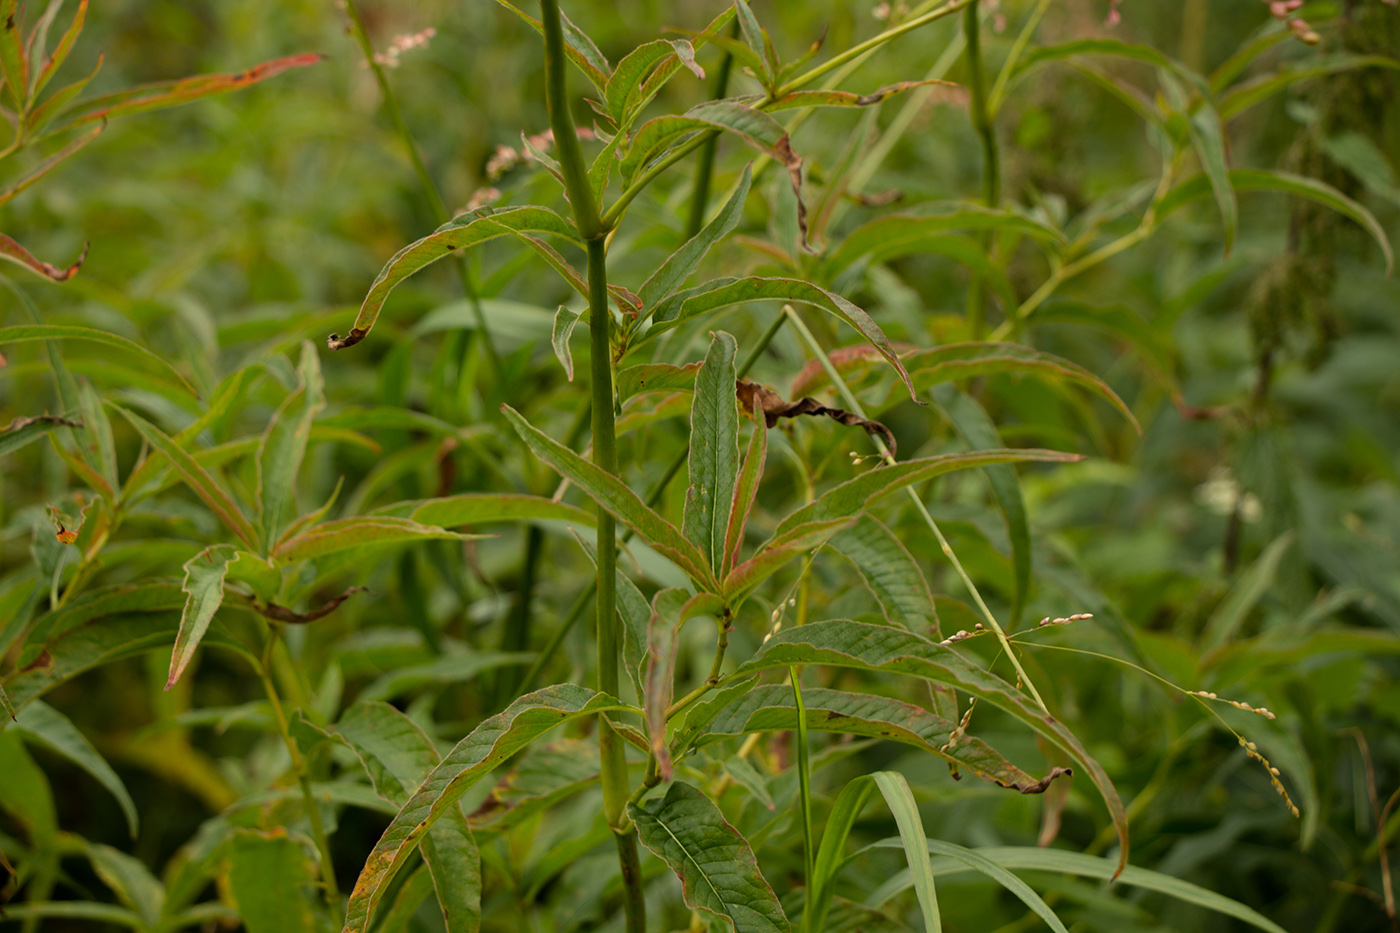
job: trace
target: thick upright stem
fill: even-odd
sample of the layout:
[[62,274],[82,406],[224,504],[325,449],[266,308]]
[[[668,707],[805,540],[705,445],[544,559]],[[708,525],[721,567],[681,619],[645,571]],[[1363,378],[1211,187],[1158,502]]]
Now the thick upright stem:
[[[546,47],[546,85],[548,110],[561,169],[579,233],[587,244],[590,329],[591,398],[594,463],[614,476],[618,473],[612,371],[612,321],[607,286],[605,238],[608,230],[600,216],[577,135],[568,107],[565,57],[561,17],[557,0],[541,0],[541,17]],[[615,833],[624,888],[624,908],[628,933],[646,933],[645,900],[636,832],[626,819],[625,808],[630,794],[623,741],[604,716],[598,720],[604,814]],[[621,647],[620,624],[616,609],[616,536],[614,519],[599,507],[597,529],[597,647],[599,691],[615,696],[619,693]]]

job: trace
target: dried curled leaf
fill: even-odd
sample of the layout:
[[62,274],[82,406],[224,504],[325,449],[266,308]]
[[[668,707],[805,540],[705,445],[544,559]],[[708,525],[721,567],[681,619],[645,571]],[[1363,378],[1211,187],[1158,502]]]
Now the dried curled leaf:
[[752,411],[757,403],[764,415],[766,426],[770,428],[775,426],[779,419],[800,417],[804,415],[828,417],[846,426],[860,427],[873,436],[878,436],[885,442],[892,456],[897,455],[897,444],[893,433],[882,423],[861,417],[853,412],[825,406],[812,397],[804,397],[792,402],[786,402],[777,392],[764,386],[745,380],[737,380],[736,385],[736,394],[745,411]]
[[63,282],[72,277],[81,267],[87,256],[89,244],[84,244],[82,252],[72,264],[64,269],[38,259],[11,237],[0,232],[0,258],[14,262],[54,282]]
[[266,618],[289,624],[305,624],[321,618],[329,614],[356,593],[370,592],[369,588],[362,586],[352,586],[320,606],[303,613],[299,613],[272,602],[256,606],[257,611]]

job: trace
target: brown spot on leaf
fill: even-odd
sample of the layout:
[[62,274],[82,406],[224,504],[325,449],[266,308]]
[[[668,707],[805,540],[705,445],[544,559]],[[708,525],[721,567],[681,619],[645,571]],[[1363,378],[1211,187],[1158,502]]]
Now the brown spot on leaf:
[[366,586],[352,586],[322,605],[305,613],[298,613],[274,603],[258,606],[257,611],[265,617],[273,620],[291,624],[305,624],[326,616],[353,595],[362,592],[370,592]]
[[1055,767],[1041,780],[1030,783],[1016,782],[1004,783],[1000,781],[995,782],[1000,786],[1019,791],[1022,795],[1034,795],[1044,793],[1054,780],[1062,775],[1072,777],[1074,769],[1066,767]]
[[777,392],[764,386],[745,380],[737,380],[736,385],[736,395],[746,411],[752,411],[756,405],[762,409],[767,427],[774,427],[780,419],[807,415],[828,417],[846,426],[860,427],[870,435],[881,437],[889,449],[891,456],[897,454],[897,443],[891,430],[882,423],[861,417],[852,412],[826,406],[811,397],[804,397],[793,402],[786,402]]
[[[4,428],[0,429],[0,433],[11,432],[30,425],[40,423],[52,424],[78,428],[85,427],[81,422],[50,415],[15,418]],[[3,357],[0,357],[0,365],[3,365]]]
[[49,668],[52,664],[52,656],[45,648],[34,660],[20,669],[20,673],[29,672],[35,670]]

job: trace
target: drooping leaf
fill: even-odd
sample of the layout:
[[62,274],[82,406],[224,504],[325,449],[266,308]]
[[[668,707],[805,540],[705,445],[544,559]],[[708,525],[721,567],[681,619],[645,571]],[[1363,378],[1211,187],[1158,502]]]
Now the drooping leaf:
[[683,897],[687,906],[711,914],[737,933],[787,933],[791,928],[775,895],[764,877],[746,840],[726,821],[717,807],[699,789],[679,780],[670,786],[665,797],[627,806],[628,816],[636,823],[639,841],[669,865],[681,880]]
[[36,740],[50,750],[68,759],[88,773],[116,798],[126,820],[129,831],[133,839],[137,836],[139,822],[136,807],[121,779],[91,743],[66,716],[42,701],[32,701],[15,715],[15,728]]
[[315,526],[277,544],[273,553],[278,559],[290,561],[321,557],[355,549],[434,539],[470,540],[479,536],[460,533],[406,519],[389,516],[364,516],[336,520]]
[[922,634],[938,634],[938,625],[932,597],[923,573],[915,559],[889,528],[871,516],[865,515],[854,525],[837,533],[830,541],[830,547],[848,559],[867,584],[886,618],[893,623]]
[[290,394],[273,415],[262,438],[256,457],[260,528],[264,554],[268,554],[277,540],[281,524],[281,517],[288,503],[293,502],[296,481],[309,439],[312,423],[316,416],[325,406],[324,385],[315,346],[309,341],[303,341],[298,375],[301,385]]
[[344,933],[365,933],[376,905],[395,874],[437,820],[477,781],[540,735],[561,724],[595,713],[626,709],[619,701],[579,686],[566,684],[541,690],[517,699],[507,710],[482,722],[444,758],[398,813],[370,855],[350,897]]
[[743,208],[751,187],[752,163],[744,168],[734,192],[713,219],[665,260],[637,291],[642,302],[644,314],[679,288],[697,267],[712,247],[731,233],[742,218]]
[[160,429],[135,413],[116,405],[112,405],[142,436],[154,448],[167,457],[171,465],[185,483],[246,546],[255,551],[258,547],[258,533],[229,494],[210,473]]
[[805,281],[781,278],[748,277],[741,279],[722,279],[677,293],[657,305],[647,337],[659,334],[697,316],[714,310],[757,301],[783,301],[807,304],[832,314],[857,330],[895,369],[907,385],[912,397],[916,393],[904,367],[882,331],[864,311],[842,297]]
[[529,424],[521,415],[508,405],[502,405],[502,411],[533,453],[580,488],[602,507],[634,531],[653,548],[671,560],[694,579],[713,587],[713,577],[703,553],[677,529],[644,503],[625,483],[585,459]]
[[[1229,182],[1236,191],[1269,190],[1291,194],[1308,199],[1340,213],[1357,223],[1375,239],[1384,256],[1387,275],[1392,272],[1394,259],[1392,248],[1385,229],[1369,210],[1331,186],[1315,179],[1278,171],[1250,169],[1234,169],[1229,172]],[[1199,174],[1178,185],[1156,204],[1158,217],[1164,217],[1184,205],[1212,193],[1211,183],[1205,174]]]
[[577,235],[572,225],[555,212],[543,207],[518,207],[498,210],[483,208],[454,219],[431,234],[399,250],[384,266],[363,301],[351,331],[343,339],[332,334],[328,346],[337,350],[354,345],[364,338],[373,326],[388,295],[403,280],[455,251],[504,236],[515,236],[528,233],[543,233],[576,242]]
[[698,373],[692,410],[688,466],[689,480],[684,513],[683,532],[700,550],[710,568],[719,568],[724,561],[726,536],[739,466],[738,445],[738,416],[734,391],[736,368],[737,343],[731,334],[720,330],[713,334],[708,353]]
[[1102,767],[1087,752],[1081,743],[1063,724],[1034,708],[1010,684],[972,665],[954,650],[900,629],[835,619],[786,629],[771,637],[755,656],[739,666],[729,678],[738,679],[757,672],[800,664],[822,664],[914,676],[955,687],[1005,710],[1078,762],[1096,785],[1117,829],[1121,847],[1121,864],[1127,864],[1127,821],[1120,798]]
[[165,690],[173,687],[193,657],[194,652],[223,600],[223,586],[229,563],[236,557],[233,545],[216,545],[205,549],[184,564],[185,576],[182,588],[187,596],[173,652]]
[[[139,344],[119,335],[88,327],[76,325],[29,324],[0,327],[0,344],[43,340],[47,341],[69,339],[99,343],[138,354],[148,363],[174,375],[179,384],[197,399],[198,392],[165,360]],[[0,254],[6,251],[5,241],[9,239],[0,234]]]

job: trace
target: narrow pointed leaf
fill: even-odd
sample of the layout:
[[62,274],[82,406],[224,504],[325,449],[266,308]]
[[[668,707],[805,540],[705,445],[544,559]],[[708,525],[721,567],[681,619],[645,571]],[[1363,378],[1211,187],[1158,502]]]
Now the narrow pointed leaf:
[[672,74],[683,64],[681,48],[688,50],[690,64],[694,64],[694,51],[688,41],[656,39],[638,46],[621,59],[608,80],[605,92],[607,108],[621,131],[626,131],[628,115],[635,113],[649,75],[668,67],[667,77]]
[[301,385],[279,407],[266,428],[256,456],[261,539],[265,554],[270,552],[279,535],[282,515],[288,504],[294,502],[296,481],[309,439],[313,419],[325,408],[324,385],[315,346],[308,341],[303,341],[299,371]]
[[49,432],[62,427],[82,427],[82,423],[54,416],[41,415],[30,418],[17,419],[0,433],[0,457],[5,455],[43,437]]
[[679,780],[671,785],[664,798],[628,805],[628,815],[636,825],[640,842],[669,865],[681,880],[685,905],[713,916],[737,933],[787,933],[791,928],[771,887],[767,883],[746,840],[726,821],[718,808],[700,790]]
[[3,72],[6,87],[12,97],[18,111],[26,111],[29,100],[28,60],[24,53],[20,32],[21,11],[17,8],[17,0],[0,0],[0,68]]
[[512,236],[530,232],[543,233],[573,241],[578,237],[574,228],[557,213],[542,207],[520,207],[498,210],[484,208],[454,219],[429,235],[399,250],[385,265],[367,293],[350,333],[343,338],[332,335],[329,344],[332,349],[341,349],[358,343],[373,326],[387,297],[400,282],[429,265],[456,251],[504,236]]
[[761,27],[746,0],[735,0],[735,8],[741,36],[745,44],[757,59],[763,61],[763,68],[759,70],[758,75],[765,85],[771,84],[774,77],[771,60],[767,53],[768,43]]
[[402,518],[387,516],[367,516],[336,520],[315,526],[278,544],[273,553],[279,559],[289,561],[315,558],[355,549],[433,539],[469,540],[480,536],[460,533]]
[[737,342],[728,332],[718,331],[712,337],[709,350],[698,374],[691,416],[691,428],[688,464],[690,485],[687,491],[683,528],[685,535],[701,550],[710,568],[720,567],[724,560],[726,535],[738,471],[738,417],[735,393]]
[[747,453],[733,493],[733,499],[729,512],[729,521],[725,536],[723,561],[718,574],[722,578],[727,577],[737,561],[752,508],[763,473],[767,450],[767,432],[766,421],[761,412],[761,403],[755,398],[753,415],[754,425]]
[[881,771],[869,775],[884,797],[899,829],[902,846],[909,864],[909,871],[923,915],[925,929],[930,933],[941,933],[942,927],[934,880],[921,817],[911,789],[903,775],[895,772]]
[[825,923],[829,910],[834,883],[844,861],[844,849],[853,826],[875,789],[873,781],[867,774],[849,781],[838,796],[823,826],[820,845],[815,860],[813,878],[809,881],[806,908],[810,915],[805,921],[804,928],[811,930],[825,930]]
[[54,75],[66,60],[83,28],[89,0],[80,0],[73,19],[53,51],[47,55],[35,78],[32,93],[32,98],[37,99]]
[[[1220,115],[1227,120],[1299,82],[1362,68],[1377,67],[1394,70],[1400,68],[1400,62],[1394,58],[1378,55],[1338,54],[1304,61],[1240,84],[1223,94],[1219,107]],[[1282,36],[1290,35],[1285,31]]]
[[402,514],[420,524],[450,528],[468,525],[521,521],[558,521],[593,528],[597,520],[591,512],[543,497],[509,493],[467,493],[441,498],[402,503],[380,510],[394,514]]
[[766,113],[790,109],[821,107],[868,107],[878,104],[891,97],[910,90],[931,85],[940,85],[948,87],[960,87],[954,82],[938,79],[905,81],[879,88],[875,91],[865,94],[834,90],[799,90],[784,95],[765,108]]
[[622,161],[622,176],[630,181],[636,174],[680,141],[697,132],[718,130],[731,133],[761,152],[771,155],[781,163],[787,164],[792,156],[786,129],[771,116],[746,104],[727,99],[704,102],[681,114],[658,117],[639,126]]
[[[607,61],[593,43],[561,13],[564,29],[564,43],[566,57],[581,70],[599,92],[605,94],[611,70]],[[537,33],[543,36],[543,27],[540,21],[527,14],[507,0],[496,0],[500,5],[508,9],[534,28]]]
[[177,681],[193,657],[194,652],[223,600],[223,586],[229,564],[236,557],[236,549],[231,545],[216,545],[204,550],[184,564],[185,575],[182,588],[187,595],[179,629],[172,655],[167,683],[165,689],[169,690]]
[[736,606],[750,595],[758,585],[791,561],[825,544],[832,536],[854,523],[854,516],[840,516],[834,518],[808,522],[792,527],[780,538],[771,540],[760,547],[753,557],[735,566],[722,582],[721,591],[728,603]]
[[1238,225],[1238,207],[1233,186],[1230,179],[1225,129],[1219,114],[1206,102],[1190,115],[1188,123],[1191,139],[1199,161],[1209,182],[1221,215],[1225,238],[1224,251],[1227,256],[1231,253]]
[[42,701],[34,701],[25,706],[15,717],[15,727],[52,751],[66,758],[87,772],[116,799],[126,820],[129,831],[133,839],[137,836],[139,822],[136,807],[120,778],[91,743],[66,716]]
[[[32,167],[19,179],[0,194],[0,204],[7,203],[20,193],[36,184],[69,158],[94,141],[105,129],[105,124],[100,124],[72,140],[61,149]],[[36,114],[35,118],[41,118],[43,114]]]
[[703,553],[677,529],[644,503],[625,483],[593,464],[532,426],[510,406],[502,405],[502,411],[533,453],[578,487],[606,510],[634,531],[656,550],[672,561],[695,580],[713,585],[713,578]]
[[1103,798],[1117,830],[1121,847],[1121,864],[1127,865],[1127,821],[1123,805],[1106,773],[1065,725],[1033,708],[1009,683],[972,665],[953,649],[898,629],[836,619],[785,630],[772,637],[752,659],[740,665],[728,679],[738,679],[754,673],[799,664],[824,664],[888,673],[904,674],[951,686],[978,697],[1010,713],[1081,764]]
[[368,859],[350,897],[343,933],[366,933],[373,911],[396,873],[438,819],[476,782],[539,736],[553,728],[583,716],[628,708],[615,699],[578,686],[565,684],[528,694],[515,701],[507,710],[482,722],[444,758],[397,814]]
[[241,828],[235,829],[223,852],[226,868],[223,877],[224,886],[248,933],[316,933],[320,926],[317,921],[316,870],[302,845],[288,835],[285,828],[279,827],[267,832]]
[[735,191],[713,219],[694,236],[667,258],[637,291],[645,312],[673,293],[694,271],[714,244],[731,234],[742,218],[743,208],[751,187],[752,163],[745,166]]
[[625,401],[635,395],[645,392],[682,390],[693,391],[696,376],[701,363],[691,363],[680,366],[663,363],[650,363],[627,367],[617,372],[615,388],[619,401]]
[[127,419],[150,445],[168,458],[172,467],[185,483],[245,545],[256,551],[258,544],[258,533],[231,497],[211,474],[157,427],[129,410],[113,405],[122,416]]

